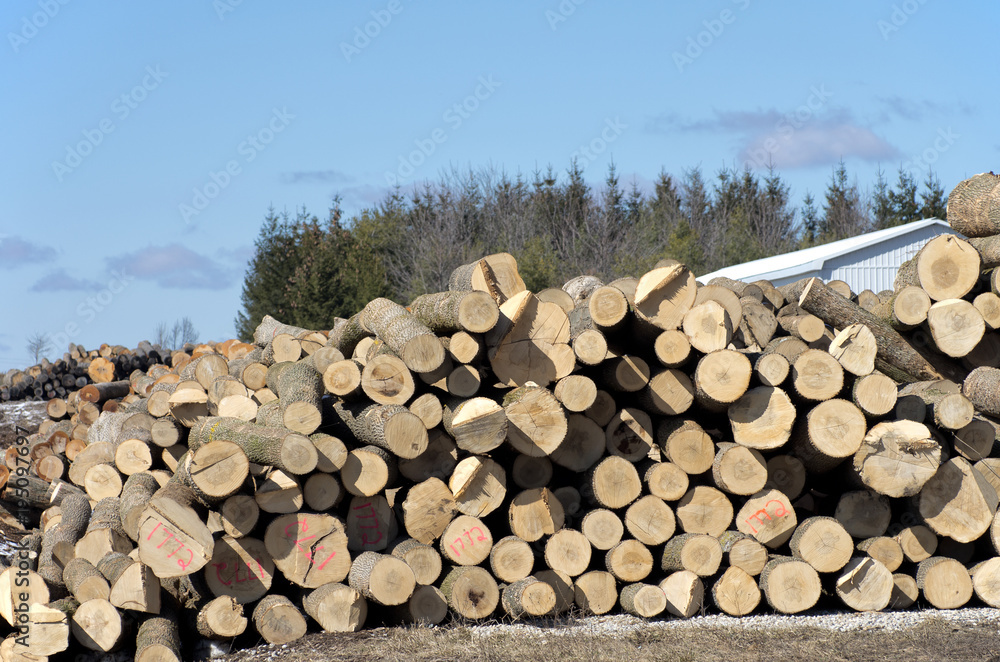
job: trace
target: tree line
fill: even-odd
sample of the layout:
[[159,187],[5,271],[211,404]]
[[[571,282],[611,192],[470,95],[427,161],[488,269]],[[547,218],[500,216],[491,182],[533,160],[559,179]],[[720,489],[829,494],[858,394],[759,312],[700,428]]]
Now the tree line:
[[451,270],[491,252],[511,252],[529,289],[536,291],[561,284],[575,276],[588,273],[606,280],[644,273],[665,256],[682,261],[699,275],[719,268],[935,216],[945,221],[947,197],[933,171],[920,184],[902,167],[891,184],[880,170],[873,187],[863,189],[842,162],[833,168],[822,201],[807,192],[800,207],[790,200],[790,187],[772,167],[762,172],[723,166],[707,179],[700,168],[686,169],[679,178],[661,171],[651,191],[622,183],[613,164],[599,188],[585,182],[582,169],[575,161],[561,177],[553,169],[512,177],[494,168],[451,172],[411,190],[393,189],[374,205],[345,220],[337,197],[324,221],[302,208],[293,214],[267,211],[244,282],[241,308],[235,320],[237,335],[247,340],[265,313],[304,328],[330,328],[334,317],[354,314],[373,298],[383,295],[404,304],[423,293],[445,290]]

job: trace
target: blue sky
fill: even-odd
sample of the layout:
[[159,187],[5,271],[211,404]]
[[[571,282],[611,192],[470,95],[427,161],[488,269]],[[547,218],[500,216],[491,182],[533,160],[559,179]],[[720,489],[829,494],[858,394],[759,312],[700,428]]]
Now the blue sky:
[[821,198],[832,167],[841,157],[862,186],[870,185],[880,165],[893,179],[901,164],[921,182],[931,166],[948,191],[966,176],[996,168],[1000,150],[995,123],[1000,93],[990,61],[1000,5],[976,2],[973,13],[937,0],[808,3],[718,0],[707,2],[600,2],[596,0],[484,3],[390,1],[285,3],[227,0],[99,4],[68,0],[10,1],[0,4],[3,153],[0,170],[0,275],[6,285],[0,340],[0,369],[29,365],[25,338],[35,332],[49,333],[61,356],[69,340],[90,347],[106,342],[131,346],[153,335],[156,324],[190,316],[202,340],[231,338],[246,263],[267,208],[325,214],[332,196],[340,194],[349,213],[377,202],[394,180],[406,188],[450,169],[491,165],[526,175],[550,165],[562,173],[576,156],[589,180],[600,183],[612,159],[625,181],[647,186],[661,169],[676,174],[697,165],[709,176],[719,167],[774,161],[798,202],[808,189]]

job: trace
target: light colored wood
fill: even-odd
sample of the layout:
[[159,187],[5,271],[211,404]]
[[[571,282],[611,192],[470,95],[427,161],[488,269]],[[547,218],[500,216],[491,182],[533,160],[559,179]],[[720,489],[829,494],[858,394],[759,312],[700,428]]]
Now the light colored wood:
[[655,339],[653,347],[656,358],[665,368],[676,368],[682,366],[690,359],[692,348],[686,335],[681,330],[663,330]]
[[548,537],[545,543],[544,552],[545,563],[548,568],[561,572],[571,577],[575,577],[583,573],[589,565],[591,560],[592,548],[589,539],[581,532],[573,529],[563,528]]
[[643,482],[650,494],[666,501],[675,501],[681,498],[689,489],[689,478],[687,473],[671,462],[654,462],[649,465],[643,477]]
[[638,393],[639,402],[643,408],[652,413],[665,416],[678,416],[689,410],[694,401],[694,386],[689,377],[682,371],[675,369],[665,369],[652,376],[644,389]]
[[600,461],[588,472],[585,485],[589,485],[590,491],[595,501],[602,506],[613,510],[625,507],[638,498],[642,488],[642,484],[635,466],[626,459],[614,456],[609,456]]
[[727,530],[719,538],[723,552],[727,554],[729,565],[741,569],[751,576],[758,576],[767,562],[769,555],[768,549],[750,536],[738,531]]
[[[548,488],[523,490],[513,498],[508,510],[508,518],[511,532],[526,541],[531,542],[539,540],[546,535],[550,535],[563,528],[565,515],[561,504]],[[620,460],[620,458],[607,458],[611,460]]]
[[881,537],[870,538],[860,541],[856,546],[857,550],[863,552],[872,558],[878,561],[888,569],[890,573],[895,572],[901,565],[904,559],[904,555],[900,544],[893,538],[883,536]]
[[573,585],[574,591],[574,601],[577,607],[586,614],[599,615],[607,613],[613,609],[618,600],[618,593],[614,576],[605,571],[593,570],[578,577]]
[[761,594],[756,582],[753,577],[739,567],[730,566],[713,585],[711,592],[713,602],[720,611],[732,616],[745,616],[751,613],[760,602]]
[[263,542],[255,538],[245,537],[238,539],[225,536],[216,541],[211,563],[205,574],[205,579],[209,589],[215,597],[231,597],[237,604],[248,604],[265,596],[270,589],[275,572],[275,566],[271,554]]
[[303,637],[307,630],[307,623],[305,618],[286,596],[273,594],[267,596],[258,603],[253,612],[252,619],[257,630],[263,639],[270,644],[280,645],[289,643]]
[[970,570],[973,586],[976,597],[989,606],[996,608],[1000,603],[1000,557],[992,557],[973,566]]
[[667,418],[661,421],[657,429],[656,440],[668,460],[690,476],[699,475],[709,470],[713,464],[716,450],[712,439],[697,422],[693,420],[676,418],[672,419]]
[[630,535],[645,545],[654,546],[665,543],[673,536],[676,529],[676,521],[672,509],[661,499],[650,494],[640,498],[629,506],[625,513],[624,524]]
[[863,324],[852,324],[839,332],[830,344],[828,351],[839,362],[846,372],[859,377],[870,374],[874,371],[877,352],[877,344],[873,333]]
[[440,428],[428,430],[428,445],[426,450],[415,458],[408,459],[402,458],[398,462],[399,473],[407,479],[415,483],[420,482],[428,478],[450,475],[457,465],[457,446],[451,437]]
[[399,510],[401,510],[404,528],[409,536],[425,544],[431,544],[445,532],[457,509],[457,505],[450,489],[442,480],[432,477],[409,488]]
[[700,485],[692,488],[678,501],[675,510],[675,515],[680,529],[688,533],[701,533],[713,536],[720,536],[732,522],[734,512],[732,504],[723,492],[708,486]]
[[443,422],[445,430],[450,434],[459,448],[474,453],[486,453],[498,447],[507,437],[509,426],[508,417],[503,407],[492,399],[481,397],[475,397],[470,399],[444,403]]
[[988,531],[998,507],[997,492],[982,475],[974,470],[968,461],[960,457],[954,457],[941,465],[936,474],[927,481],[919,495],[919,509],[926,525],[939,535],[948,537],[959,542],[972,542]]
[[942,234],[928,241],[916,257],[918,278],[921,286],[934,301],[962,298],[969,293],[978,280],[981,262],[979,254],[970,244],[954,234]]
[[929,528],[923,525],[918,524],[906,527],[900,530],[894,537],[901,548],[902,552],[908,561],[918,563],[934,555],[937,548],[938,540],[936,534]]
[[854,550],[853,540],[844,527],[836,519],[829,517],[817,516],[805,519],[799,525],[790,539],[790,549],[795,558],[805,561],[819,572],[828,573],[840,571],[850,561]]
[[868,417],[875,419],[885,416],[894,410],[897,399],[897,392],[895,383],[887,376],[881,373],[876,372],[856,379],[852,388],[852,399],[861,411]]
[[531,546],[525,541],[515,536],[507,536],[495,542],[489,556],[490,570],[501,582],[510,583],[526,578],[532,573],[534,562],[534,556]]
[[361,388],[367,397],[378,404],[391,405],[402,405],[409,401],[415,391],[415,383],[412,375],[401,359],[390,354],[381,354],[368,360],[362,372],[361,379]]
[[330,474],[316,472],[307,478],[302,488],[304,502],[307,508],[321,512],[330,510],[340,502],[344,495],[345,491],[336,477]]
[[214,545],[213,537],[196,510],[189,505],[195,500],[192,492],[168,487],[155,494],[140,518],[138,527],[139,559],[151,568],[158,578],[178,577],[196,572],[210,562]]
[[259,518],[260,509],[253,497],[245,494],[237,494],[226,499],[219,508],[220,516],[225,533],[235,538],[239,538],[248,535],[254,529]]
[[789,397],[782,389],[768,386],[760,386],[747,391],[729,407],[728,414],[735,442],[749,448],[761,450],[772,450],[783,446],[790,437],[796,414],[796,410]]
[[443,408],[440,400],[435,394],[429,393],[425,393],[412,400],[408,406],[409,410],[420,418],[426,428],[430,430],[438,426],[442,422]]
[[960,299],[944,299],[933,304],[928,311],[927,323],[938,350],[950,357],[961,357],[970,353],[983,338],[985,331],[985,323],[981,314],[971,303]]
[[697,285],[694,274],[682,264],[654,269],[640,277],[635,294],[635,314],[663,330],[676,329],[681,325],[684,316],[693,305],[697,294]]
[[408,538],[397,542],[392,547],[391,554],[407,563],[413,572],[416,583],[424,586],[434,584],[440,576],[442,569],[442,559],[438,551],[430,545],[421,543],[414,539]]
[[508,393],[503,400],[504,411],[508,421],[507,442],[520,453],[534,457],[548,455],[559,446],[566,437],[568,426],[566,414],[556,397],[548,389],[528,384]]
[[938,609],[955,609],[963,606],[971,599],[974,589],[972,580],[968,570],[958,561],[951,558],[937,556],[926,559],[919,564],[916,575],[916,582],[925,600]]
[[109,652],[115,649],[120,643],[124,630],[122,616],[112,604],[105,599],[94,598],[89,600],[82,601],[72,616],[70,623],[71,629],[74,639],[87,649],[102,652]]
[[620,542],[624,533],[624,525],[621,518],[611,510],[601,508],[597,508],[588,511],[581,521],[581,531],[595,549],[605,551],[609,550]]
[[444,530],[440,537],[440,550],[444,559],[455,565],[466,566],[479,564],[488,558],[493,544],[493,539],[488,526],[479,518],[466,515],[460,515],[451,521]]
[[575,354],[570,345],[570,326],[568,317],[558,305],[540,301],[529,292],[524,290],[502,303],[500,320],[485,337],[489,359],[495,375],[499,382],[511,386],[520,386],[532,381],[543,387],[572,373],[575,366]]
[[[620,542],[605,554],[605,568],[620,581],[628,583],[637,582],[642,580],[649,576],[653,569],[654,561],[649,548],[637,540],[629,539]],[[586,570],[585,565],[580,571]]]
[[893,575],[894,585],[888,608],[895,610],[901,610],[910,608],[916,602],[919,597],[919,589],[913,576],[903,573],[896,573]]
[[663,592],[666,598],[666,611],[679,618],[690,618],[702,609],[704,602],[704,585],[700,576],[693,572],[684,570],[671,573],[659,583],[659,587]]
[[824,473],[832,470],[858,451],[862,447],[867,429],[867,422],[861,410],[851,402],[840,398],[834,398],[814,405],[798,422],[793,435],[792,451],[811,472]]
[[380,492],[395,478],[397,470],[395,460],[388,452],[381,448],[369,445],[350,451],[340,474],[344,489],[351,494],[357,496],[371,496]]
[[738,530],[754,537],[759,542],[772,549],[779,547],[791,538],[798,523],[795,511],[787,497],[778,490],[771,489],[760,492],[748,499],[736,515],[736,524]]
[[752,373],[752,367],[746,356],[733,350],[724,349],[707,354],[699,360],[694,373],[695,397],[702,406],[711,411],[724,411],[731,404],[737,401],[747,391]]
[[464,459],[455,467],[449,479],[448,486],[454,498],[454,508],[464,514],[481,518],[491,513],[501,506],[506,496],[506,473],[501,465],[488,457],[475,455]]
[[835,586],[837,595],[844,604],[857,611],[881,611],[889,605],[895,584],[891,572],[879,561],[870,557],[856,557],[849,561],[837,579]]
[[557,382],[553,390],[554,395],[567,411],[578,413],[586,411],[594,402],[597,396],[597,387],[593,379],[582,375],[575,374],[564,377]]
[[449,608],[462,617],[474,620],[486,618],[494,612],[500,601],[500,591],[494,578],[487,570],[477,566],[457,566],[448,573],[441,584],[440,589],[448,601]]
[[652,618],[663,612],[666,608],[666,596],[662,589],[655,585],[639,583],[635,583],[623,587],[620,593],[619,599],[622,609],[627,613],[645,618]]
[[799,613],[814,606],[820,597],[821,589],[820,579],[816,570],[806,563],[789,557],[778,557],[768,562],[760,576],[759,585],[769,605],[777,611],[787,614]]
[[682,328],[692,347],[703,353],[707,353],[726,348],[732,339],[734,323],[724,307],[718,301],[708,300],[691,308],[683,317]]
[[792,365],[791,382],[795,392],[801,398],[812,401],[824,401],[834,397],[843,389],[844,379],[844,370],[838,361],[828,353],[817,349],[808,349],[797,357]]
[[757,451],[751,448],[728,442],[718,443],[718,449],[712,468],[712,476],[715,486],[727,493],[745,496],[751,495],[763,490],[767,481],[767,470],[765,458]]
[[505,587],[502,592],[501,603],[505,612],[515,620],[524,617],[536,617],[546,615],[552,612],[555,607],[556,599],[555,591],[549,584],[540,581],[534,577],[528,577],[517,581]]
[[268,472],[263,481],[259,482],[254,498],[260,510],[268,513],[283,514],[298,512],[304,503],[304,499],[299,482],[292,476],[277,468]]
[[723,553],[721,545],[716,537],[704,534],[686,533],[677,536],[668,541],[664,548],[660,565],[662,571],[667,572],[682,570],[689,571],[701,577],[710,576],[718,570],[722,561]]
[[865,437],[855,456],[852,468],[866,486],[881,494],[893,497],[907,497],[916,495],[937,472],[941,459],[942,449],[925,425],[911,421],[885,421],[874,426]]

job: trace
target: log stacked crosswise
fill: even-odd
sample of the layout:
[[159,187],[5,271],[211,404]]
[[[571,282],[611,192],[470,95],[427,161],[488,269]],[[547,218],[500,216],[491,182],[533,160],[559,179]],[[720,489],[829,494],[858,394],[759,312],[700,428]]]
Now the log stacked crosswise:
[[[138,659],[182,659],[198,637],[287,643],[311,630],[354,632],[368,625],[551,616],[574,608],[596,615],[616,609],[639,616],[685,618],[709,609],[740,616],[764,609],[793,614],[819,606],[863,611],[906,608],[915,602],[956,609],[973,598],[1000,608],[999,452],[1000,349],[1000,177],[981,174],[955,188],[948,218],[960,233],[934,238],[900,271],[894,291],[853,293],[842,283],[812,279],[784,285],[723,279],[700,284],[684,265],[666,260],[647,273],[606,284],[589,275],[537,294],[527,291],[510,254],[491,255],[455,270],[449,291],[421,296],[407,306],[380,298],[326,330],[300,329],[266,316],[249,343],[203,344],[168,354],[152,347],[96,355],[71,346],[72,361],[89,362],[89,380],[49,404],[50,419],[8,455],[4,500],[30,510],[39,528],[24,539],[35,550],[27,564],[28,640],[4,644],[16,653],[45,657],[66,650],[133,651]],[[1,616],[14,626],[20,597],[15,567],[0,573]],[[26,394],[12,385],[6,397]]]

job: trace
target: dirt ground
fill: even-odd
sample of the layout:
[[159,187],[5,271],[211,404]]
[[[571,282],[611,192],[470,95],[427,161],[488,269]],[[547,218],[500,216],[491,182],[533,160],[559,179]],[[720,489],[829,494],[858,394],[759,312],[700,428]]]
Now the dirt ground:
[[354,634],[313,634],[285,646],[265,646],[236,652],[222,659],[227,661],[326,662],[357,660],[416,660],[422,662],[481,662],[516,661],[627,660],[631,662],[717,660],[776,662],[780,661],[905,660],[909,662],[928,662],[944,660],[974,660],[984,662],[1000,662],[1000,636],[995,625],[969,624],[932,617],[912,628],[895,631],[881,628],[843,632],[824,627],[665,627],[656,624],[621,632],[575,627],[571,619],[540,628],[529,627],[522,629],[458,625],[441,627],[377,628]]

